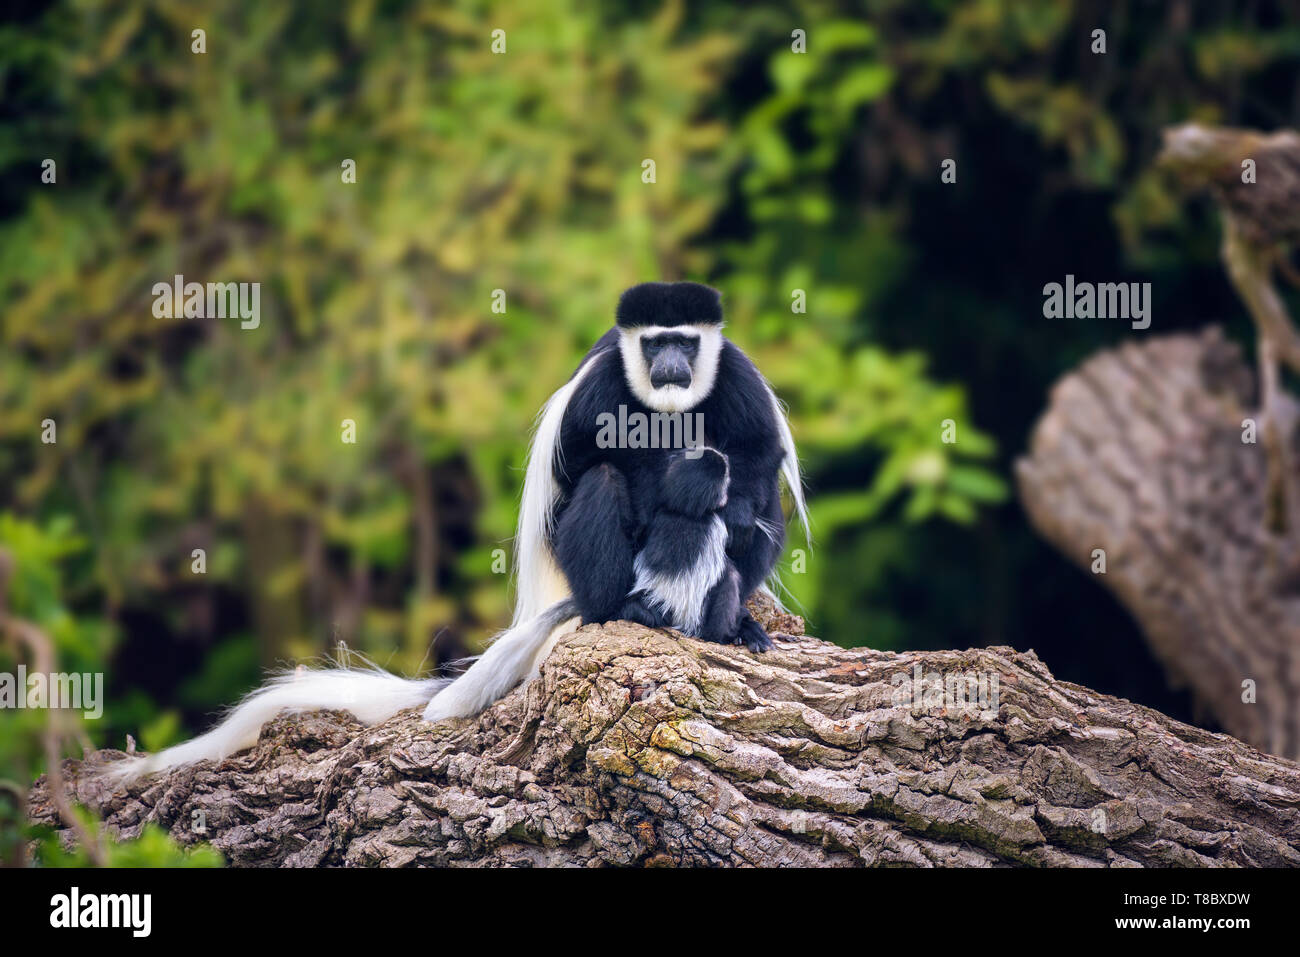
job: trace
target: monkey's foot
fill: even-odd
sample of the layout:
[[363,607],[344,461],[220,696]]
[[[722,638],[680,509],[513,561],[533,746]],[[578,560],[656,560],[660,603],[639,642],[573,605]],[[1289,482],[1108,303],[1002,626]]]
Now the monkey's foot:
[[665,615],[652,609],[638,596],[628,598],[619,613],[620,619],[634,622],[652,628],[663,628],[670,627],[670,623]]
[[763,627],[751,617],[746,616],[741,623],[736,635],[737,644],[742,644],[750,650],[756,653],[766,652],[774,646],[772,640]]

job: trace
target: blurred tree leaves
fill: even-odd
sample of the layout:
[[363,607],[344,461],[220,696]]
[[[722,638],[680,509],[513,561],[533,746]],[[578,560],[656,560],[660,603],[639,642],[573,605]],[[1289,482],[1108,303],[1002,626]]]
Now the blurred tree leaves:
[[[438,463],[466,460],[478,490],[477,541],[502,542],[511,536],[526,433],[535,412],[604,328],[620,290],[644,278],[717,278],[727,293],[731,331],[790,402],[801,449],[815,472],[862,445],[882,450],[883,467],[828,503],[824,532],[833,534],[843,514],[870,519],[893,495],[907,495],[910,518],[943,515],[963,522],[999,487],[996,478],[953,457],[987,458],[989,445],[970,426],[960,390],[930,385],[919,356],[895,357],[858,341],[853,317],[872,305],[859,280],[900,255],[884,218],[862,227],[855,210],[838,208],[831,169],[869,104],[893,82],[873,28],[851,17],[820,22],[804,56],[758,19],[750,30],[689,24],[685,4],[668,2],[643,19],[578,6],[345,4],[333,11],[217,3],[200,15],[168,1],[107,8],[74,5],[42,20],[38,30],[0,34],[13,62],[45,64],[27,98],[49,106],[0,144],[13,169],[34,169],[46,153],[84,157],[61,163],[58,186],[27,190],[21,210],[1,226],[0,474],[15,484],[11,507],[37,515],[53,504],[75,511],[97,557],[92,583],[114,606],[168,602],[187,581],[182,541],[193,531],[216,556],[208,575],[246,596],[264,662],[321,650],[335,639],[378,654],[401,642],[396,668],[419,667],[433,629],[451,619],[481,629],[505,610],[476,596],[502,586],[478,550],[416,540],[411,532]],[[155,319],[149,290],[178,273],[190,281],[261,282],[262,325],[244,331],[235,320]],[[719,109],[720,90],[746,51],[766,48],[772,90],[730,123]],[[741,243],[703,243],[738,178],[754,234]],[[940,420],[955,417],[969,442],[950,448],[937,443]],[[60,423],[59,444],[39,446],[36,425],[46,415]],[[412,582],[409,568],[430,550],[435,581]],[[788,312],[794,282],[809,289],[808,314]],[[189,32],[207,30],[207,54],[191,54]],[[491,52],[490,30],[506,31],[508,53]],[[657,161],[657,183],[641,182],[642,159]],[[342,420],[357,422],[356,445],[340,441]],[[343,160],[356,162],[357,183],[341,182]],[[506,292],[506,314],[490,311],[496,288]]]
[[[189,847],[182,846],[162,827],[154,823],[144,825],[138,838],[127,841],[120,841],[107,835],[103,836],[106,854],[106,866],[114,868],[211,868],[223,866],[224,861],[219,851],[209,845],[199,844]],[[48,828],[33,828],[33,851],[36,864],[45,867],[84,868],[91,865],[91,859],[82,848],[67,849],[63,847],[59,837]],[[88,828],[97,828],[98,824],[87,812],[79,811]]]

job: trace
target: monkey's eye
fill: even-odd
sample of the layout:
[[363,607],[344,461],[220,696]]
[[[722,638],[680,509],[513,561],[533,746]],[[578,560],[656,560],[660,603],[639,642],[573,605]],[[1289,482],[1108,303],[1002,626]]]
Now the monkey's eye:
[[698,352],[700,340],[698,336],[688,335],[677,333],[663,333],[653,337],[646,337],[641,340],[642,352],[648,359],[652,359],[666,348],[675,348],[684,354],[688,360],[693,360]]

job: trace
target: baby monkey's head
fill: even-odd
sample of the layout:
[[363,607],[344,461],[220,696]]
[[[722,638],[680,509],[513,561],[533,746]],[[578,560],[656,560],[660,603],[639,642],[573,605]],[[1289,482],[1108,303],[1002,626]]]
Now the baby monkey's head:
[[660,485],[660,503],[664,509],[692,517],[702,517],[726,505],[729,482],[729,469],[727,457],[722,453],[709,447],[695,447],[672,452]]

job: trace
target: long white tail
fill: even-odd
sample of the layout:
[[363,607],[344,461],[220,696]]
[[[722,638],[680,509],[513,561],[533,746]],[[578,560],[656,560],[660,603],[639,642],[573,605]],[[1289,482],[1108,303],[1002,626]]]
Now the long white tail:
[[540,614],[499,634],[484,654],[479,657],[469,669],[430,701],[423,717],[429,721],[473,715],[500,698],[521,681],[536,676],[553,634],[563,625],[578,617],[576,602],[570,597],[554,603]]
[[116,762],[105,770],[108,775],[120,781],[132,780],[143,775],[203,760],[221,760],[256,743],[261,727],[281,712],[295,713],[316,710],[345,710],[366,724],[380,722],[404,709],[424,705],[440,688],[449,685],[448,679],[404,679],[375,668],[339,668],[324,670],[290,671],[275,677],[267,684],[251,693],[232,709],[218,726],[200,736],[152,755]]
[[556,603],[530,621],[504,631],[464,674],[455,679],[404,679],[375,667],[296,671],[280,674],[235,706],[218,726],[198,737],[150,756],[114,762],[104,772],[118,781],[129,781],[148,774],[203,760],[221,760],[256,743],[262,726],[284,710],[293,713],[316,710],[346,710],[366,725],[382,721],[405,709],[429,704],[424,717],[430,721],[474,715],[510,691],[519,682],[536,674],[545,645],[559,626],[576,617],[576,605],[571,598]]

